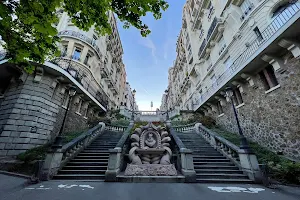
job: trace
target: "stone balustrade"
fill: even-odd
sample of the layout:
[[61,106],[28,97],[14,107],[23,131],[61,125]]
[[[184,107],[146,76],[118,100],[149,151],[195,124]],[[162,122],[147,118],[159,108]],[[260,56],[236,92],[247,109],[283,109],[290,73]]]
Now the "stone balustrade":
[[173,126],[174,130],[178,132],[190,132],[195,130],[195,123],[191,123],[193,124],[189,124],[180,126]]
[[64,145],[62,148],[53,150],[47,154],[43,168],[41,177],[39,177],[43,180],[47,180],[51,179],[54,175],[72,159],[76,156],[85,148],[93,142],[98,136],[104,132],[105,128],[105,124],[101,121],[98,125],[91,129],[90,129],[85,133],[74,139],[70,142]]
[[127,128],[127,126],[122,126],[110,125],[106,125],[105,128],[105,130],[108,130],[118,132],[124,132]]
[[228,157],[237,165],[240,167],[241,166],[239,158],[239,147],[238,147],[232,143],[225,139],[217,135],[212,131],[202,125],[198,123],[195,127],[197,133],[200,133],[203,138],[212,145],[212,146],[220,151]]
[[203,137],[208,143],[225,156],[233,162],[252,180],[257,183],[261,183],[262,181],[262,175],[257,159],[256,155],[250,150],[248,150],[242,149],[225,139],[219,136],[215,133],[202,125],[201,123],[196,123],[195,126],[196,133]]

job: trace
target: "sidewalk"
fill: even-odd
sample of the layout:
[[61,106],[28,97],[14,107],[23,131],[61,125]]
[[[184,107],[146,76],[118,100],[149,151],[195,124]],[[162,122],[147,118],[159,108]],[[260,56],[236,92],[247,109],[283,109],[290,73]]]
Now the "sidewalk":
[[115,183],[95,182],[73,181],[49,181],[34,185],[25,185],[26,181],[25,179],[8,176],[0,174],[0,200],[33,200],[59,200],[63,199],[68,200],[92,200],[94,199],[101,200],[182,200],[252,200],[256,199],[263,200],[300,200],[300,189],[286,186],[281,186],[277,189],[269,189],[259,185],[247,184],[193,184],[171,183]]

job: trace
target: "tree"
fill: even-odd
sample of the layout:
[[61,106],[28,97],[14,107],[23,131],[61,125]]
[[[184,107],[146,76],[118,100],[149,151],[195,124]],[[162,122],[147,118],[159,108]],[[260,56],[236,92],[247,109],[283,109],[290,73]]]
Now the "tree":
[[133,26],[140,30],[142,36],[145,37],[150,33],[148,26],[142,22],[141,17],[145,16],[149,12],[153,13],[154,19],[160,19],[162,14],[161,11],[168,9],[168,3],[163,0],[49,0],[4,0],[0,2],[0,35],[2,38],[4,47],[9,53],[10,61],[24,67],[27,72],[33,72],[34,67],[29,64],[28,60],[39,63],[44,63],[45,59],[60,55],[56,44],[59,40],[56,29],[53,25],[58,23],[57,10],[62,9],[67,12],[75,26],[83,30],[87,31],[94,25],[97,32],[102,35],[109,34],[111,29],[108,19],[107,11],[113,11],[124,24],[124,29]]

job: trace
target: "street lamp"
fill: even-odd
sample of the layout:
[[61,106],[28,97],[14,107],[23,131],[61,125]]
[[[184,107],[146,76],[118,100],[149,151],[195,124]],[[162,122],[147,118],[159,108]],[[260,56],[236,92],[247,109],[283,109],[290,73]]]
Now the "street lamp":
[[66,117],[67,116],[71,101],[73,96],[75,96],[76,92],[76,87],[74,86],[70,86],[68,89],[69,101],[68,101],[66,110],[63,120],[59,133],[55,140],[54,145],[53,143],[52,148],[57,149],[57,148],[61,148],[62,146],[62,144],[63,136],[62,136],[64,128]]
[[226,95],[229,99],[230,98],[233,109],[237,124],[239,132],[240,138],[240,148],[245,150],[250,151],[250,150],[247,140],[244,135],[241,128],[237,113],[234,103],[233,98],[233,89],[231,87],[227,87],[225,88],[226,94]]
[[167,109],[166,112],[166,119],[168,122],[169,118],[169,114],[168,103],[168,91],[169,93],[168,89],[165,90],[166,98],[166,105]]
[[134,121],[134,111],[135,109],[134,108],[135,104],[134,106],[135,102],[135,97],[136,91],[135,88],[132,92],[133,97],[133,101],[132,106],[133,104],[132,111],[131,120]]

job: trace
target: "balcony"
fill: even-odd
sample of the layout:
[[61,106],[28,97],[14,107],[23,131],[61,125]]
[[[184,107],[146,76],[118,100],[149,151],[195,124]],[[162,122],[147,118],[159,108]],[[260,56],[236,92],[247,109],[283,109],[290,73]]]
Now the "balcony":
[[101,75],[101,77],[106,78],[110,75],[109,74],[108,69],[104,66],[102,66],[100,71]]
[[261,64],[265,64],[261,57],[268,52],[278,52],[282,51],[276,42],[280,38],[289,38],[298,37],[300,33],[299,27],[300,23],[299,19],[300,17],[300,3],[294,3],[289,7],[284,10],[274,18],[270,24],[261,32],[261,36],[255,38],[253,41],[249,42],[249,46],[238,56],[230,67],[219,76],[203,94],[202,99],[195,110],[197,110],[215,94],[223,88],[225,87],[228,82],[232,81],[237,74],[245,73],[246,70],[254,71]]
[[207,36],[202,43],[199,49],[198,55],[200,59],[203,58],[203,57],[207,51],[205,51],[208,47],[213,45],[214,44],[214,40],[217,41],[221,39],[224,29],[224,21],[216,17],[215,17],[209,29],[208,30]]
[[192,19],[194,23],[193,22],[192,30],[195,30],[201,23],[201,19],[204,13],[204,9],[208,8],[209,4],[212,1],[208,0],[199,0],[196,4],[195,8],[193,9],[196,10],[195,16],[194,19]]
[[[106,109],[108,104],[105,100],[106,95],[105,94],[100,86],[93,76],[90,71],[86,70],[83,69],[81,64],[75,61],[68,58],[62,57],[58,57],[50,61],[52,63],[61,68],[70,74],[87,92],[92,96]],[[100,97],[99,95],[99,91],[102,91]]]
[[78,39],[86,43],[92,47],[95,51],[100,59],[102,58],[102,55],[99,47],[97,46],[96,42],[97,41],[93,39],[88,37],[85,35],[75,31],[70,30],[66,30],[64,31],[60,31],[58,34],[59,37],[64,37],[62,36],[69,37],[70,37]]

